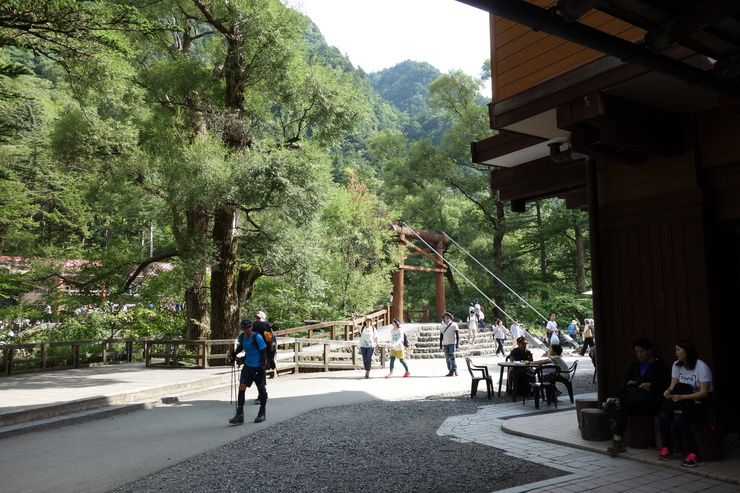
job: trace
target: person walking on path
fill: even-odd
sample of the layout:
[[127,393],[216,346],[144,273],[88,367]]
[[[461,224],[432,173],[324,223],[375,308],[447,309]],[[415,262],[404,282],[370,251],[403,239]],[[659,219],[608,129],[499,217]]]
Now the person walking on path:
[[495,355],[498,355],[500,351],[502,356],[506,357],[506,354],[504,350],[504,344],[506,337],[506,332],[507,330],[503,324],[503,321],[499,319],[495,319],[495,324],[493,327],[493,336],[497,343],[497,347]]
[[583,343],[581,347],[580,356],[584,356],[585,353],[589,348],[594,347],[594,328],[592,319],[585,319],[584,324],[583,339],[584,337]]
[[694,467],[703,465],[698,446],[690,425],[696,423],[709,420],[709,412],[704,401],[713,390],[711,370],[707,364],[698,358],[698,350],[692,342],[687,340],[683,340],[676,343],[675,352],[677,360],[672,366],[670,386],[662,394],[667,400],[659,417],[659,428],[663,447],[660,452],[658,459],[662,461],[670,460],[673,451],[672,444],[671,423],[675,425],[689,449],[689,453],[680,464],[686,467]]
[[[553,334],[557,334],[559,331],[557,327],[556,318],[556,314],[551,312],[549,316],[549,320],[546,326],[547,339],[547,343],[548,347],[552,344],[552,340]],[[560,343],[559,338],[555,343]]]
[[580,329],[579,329],[577,320],[573,319],[567,329],[567,331],[568,335],[572,338],[575,343],[578,343],[578,341],[580,333]]
[[236,415],[228,422],[232,424],[244,424],[244,415],[243,411],[246,389],[254,383],[257,387],[260,406],[257,416],[253,422],[258,423],[266,420],[266,404],[268,396],[266,389],[267,346],[262,336],[253,332],[252,320],[245,319],[240,322],[240,327],[242,331],[237,340],[237,347],[230,352],[230,358],[235,362],[237,354],[244,350],[244,364],[241,371],[237,402],[237,408]]
[[510,332],[514,341],[516,341],[519,337],[524,336],[524,333],[523,328],[520,323],[519,325],[518,319],[513,319],[513,321],[509,329]]
[[469,311],[469,315],[467,318],[467,325],[469,334],[471,338],[471,343],[475,344],[477,338],[478,326],[478,319],[475,308],[471,306]]
[[359,327],[356,322],[354,313],[351,316],[354,326],[360,330],[360,349],[363,361],[365,372],[365,378],[368,379],[370,374],[372,363],[372,359],[374,351],[378,344],[378,333],[376,327],[372,325],[372,321],[369,319],[365,319],[362,327]]
[[455,349],[458,344],[459,346],[459,329],[458,324],[454,322],[453,315],[449,312],[445,312],[443,315],[443,322],[440,329],[440,349],[443,349],[448,370],[447,376],[458,376],[455,358]]
[[399,360],[405,369],[404,377],[410,376],[409,368],[404,357],[404,350],[408,350],[408,341],[405,333],[401,327],[399,318],[395,317],[392,321],[391,339],[390,348],[390,372],[385,378],[393,378],[394,364],[396,359]]
[[627,429],[630,416],[639,415],[655,416],[659,413],[663,399],[661,393],[668,386],[669,376],[668,369],[660,360],[653,356],[652,349],[652,344],[647,338],[638,338],[633,343],[636,359],[630,365],[627,370],[624,381],[625,386],[619,390],[619,397],[607,399],[603,407],[606,409],[612,407],[618,407],[618,415],[612,445],[606,449],[608,453],[615,455],[625,451],[624,435]]

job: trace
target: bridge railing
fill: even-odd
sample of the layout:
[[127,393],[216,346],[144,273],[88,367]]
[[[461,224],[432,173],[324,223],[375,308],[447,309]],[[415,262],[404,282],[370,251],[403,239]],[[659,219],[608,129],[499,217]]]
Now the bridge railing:
[[[37,372],[139,361],[144,361],[147,366],[187,366],[204,368],[227,365],[228,349],[234,347],[234,339],[210,340],[192,340],[137,338],[111,338],[107,339],[0,345],[0,354],[2,358],[1,375]],[[359,350],[355,337],[360,333],[351,321],[332,321],[276,331],[278,338],[278,369],[353,368],[361,366],[357,361]],[[358,319],[358,325],[367,317],[376,325],[390,325],[390,307],[386,307]],[[386,349],[381,347],[378,357],[381,366],[385,366]]]

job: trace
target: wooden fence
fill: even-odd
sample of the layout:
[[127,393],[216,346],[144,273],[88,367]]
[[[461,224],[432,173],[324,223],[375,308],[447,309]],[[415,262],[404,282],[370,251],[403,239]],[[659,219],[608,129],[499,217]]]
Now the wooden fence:
[[[112,338],[95,340],[0,345],[0,353],[2,357],[2,375],[7,375],[139,361],[144,361],[147,366],[187,366],[197,368],[227,365],[228,351],[236,345],[233,339],[215,340],[187,340],[136,338]],[[280,371],[321,370],[358,368],[362,366],[358,343],[354,339],[359,332],[351,321],[333,321],[276,331],[278,337],[277,370],[271,373],[275,375]],[[390,311],[387,307],[357,319],[358,324],[369,317],[375,325],[390,325]],[[387,357],[387,348],[381,347],[377,359],[383,368]],[[289,337],[293,335],[306,333],[305,337]],[[421,312],[424,317],[424,309],[410,312]],[[429,309],[425,306],[427,319]]]

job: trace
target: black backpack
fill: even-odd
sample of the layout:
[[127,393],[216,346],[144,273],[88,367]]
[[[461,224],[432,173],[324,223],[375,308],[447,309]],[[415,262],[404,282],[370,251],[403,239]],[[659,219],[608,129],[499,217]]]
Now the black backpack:
[[[253,323],[253,332],[261,335],[267,346],[266,350],[267,356],[266,365],[268,369],[276,369],[275,360],[277,342],[276,337],[272,328],[268,322],[262,321],[257,321]],[[259,349],[257,345],[256,338],[253,338],[253,343],[257,349]]]

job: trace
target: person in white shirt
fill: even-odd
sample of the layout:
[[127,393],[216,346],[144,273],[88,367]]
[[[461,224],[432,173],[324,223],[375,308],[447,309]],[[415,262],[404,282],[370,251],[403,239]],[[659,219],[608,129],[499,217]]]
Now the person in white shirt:
[[[657,459],[664,461],[670,460],[673,454],[671,423],[678,429],[684,442],[688,446],[689,452],[680,465],[687,467],[695,467],[703,464],[697,442],[690,425],[696,423],[709,420],[709,412],[704,402],[713,390],[711,370],[707,364],[698,358],[698,350],[692,342],[687,340],[683,340],[676,343],[675,350],[677,361],[673,364],[671,374],[671,383],[663,395],[667,401],[659,417],[659,429],[663,446]],[[679,405],[682,409],[673,409]]]
[[509,329],[512,335],[512,337],[515,341],[520,337],[524,335],[523,329],[521,325],[519,324],[518,319],[513,319],[513,323],[511,325]]
[[472,343],[475,343],[476,341],[478,329],[478,318],[474,307],[470,307],[469,314],[467,318],[467,325],[470,338]]
[[[549,320],[546,325],[547,341],[548,346],[550,346],[553,335],[558,333],[559,331],[557,327],[556,318],[556,313],[550,313]],[[560,342],[558,337],[556,344]]]
[[440,327],[440,349],[443,349],[448,370],[447,376],[458,376],[456,361],[455,360],[455,349],[458,344],[459,346],[459,329],[458,324],[454,322],[453,315],[449,312],[445,312],[443,315],[443,321]]
[[351,315],[354,326],[360,330],[360,349],[363,361],[365,372],[365,378],[368,379],[369,377],[372,364],[372,359],[374,351],[378,343],[378,333],[376,327],[372,326],[372,319],[365,319],[362,327],[359,327],[356,322],[354,314]]
[[405,355],[403,351],[408,349],[408,341],[405,333],[400,326],[400,319],[394,316],[392,323],[390,350],[390,372],[385,378],[393,378],[393,373],[395,360],[398,359],[405,369],[404,377],[410,376],[408,365],[404,357]]

